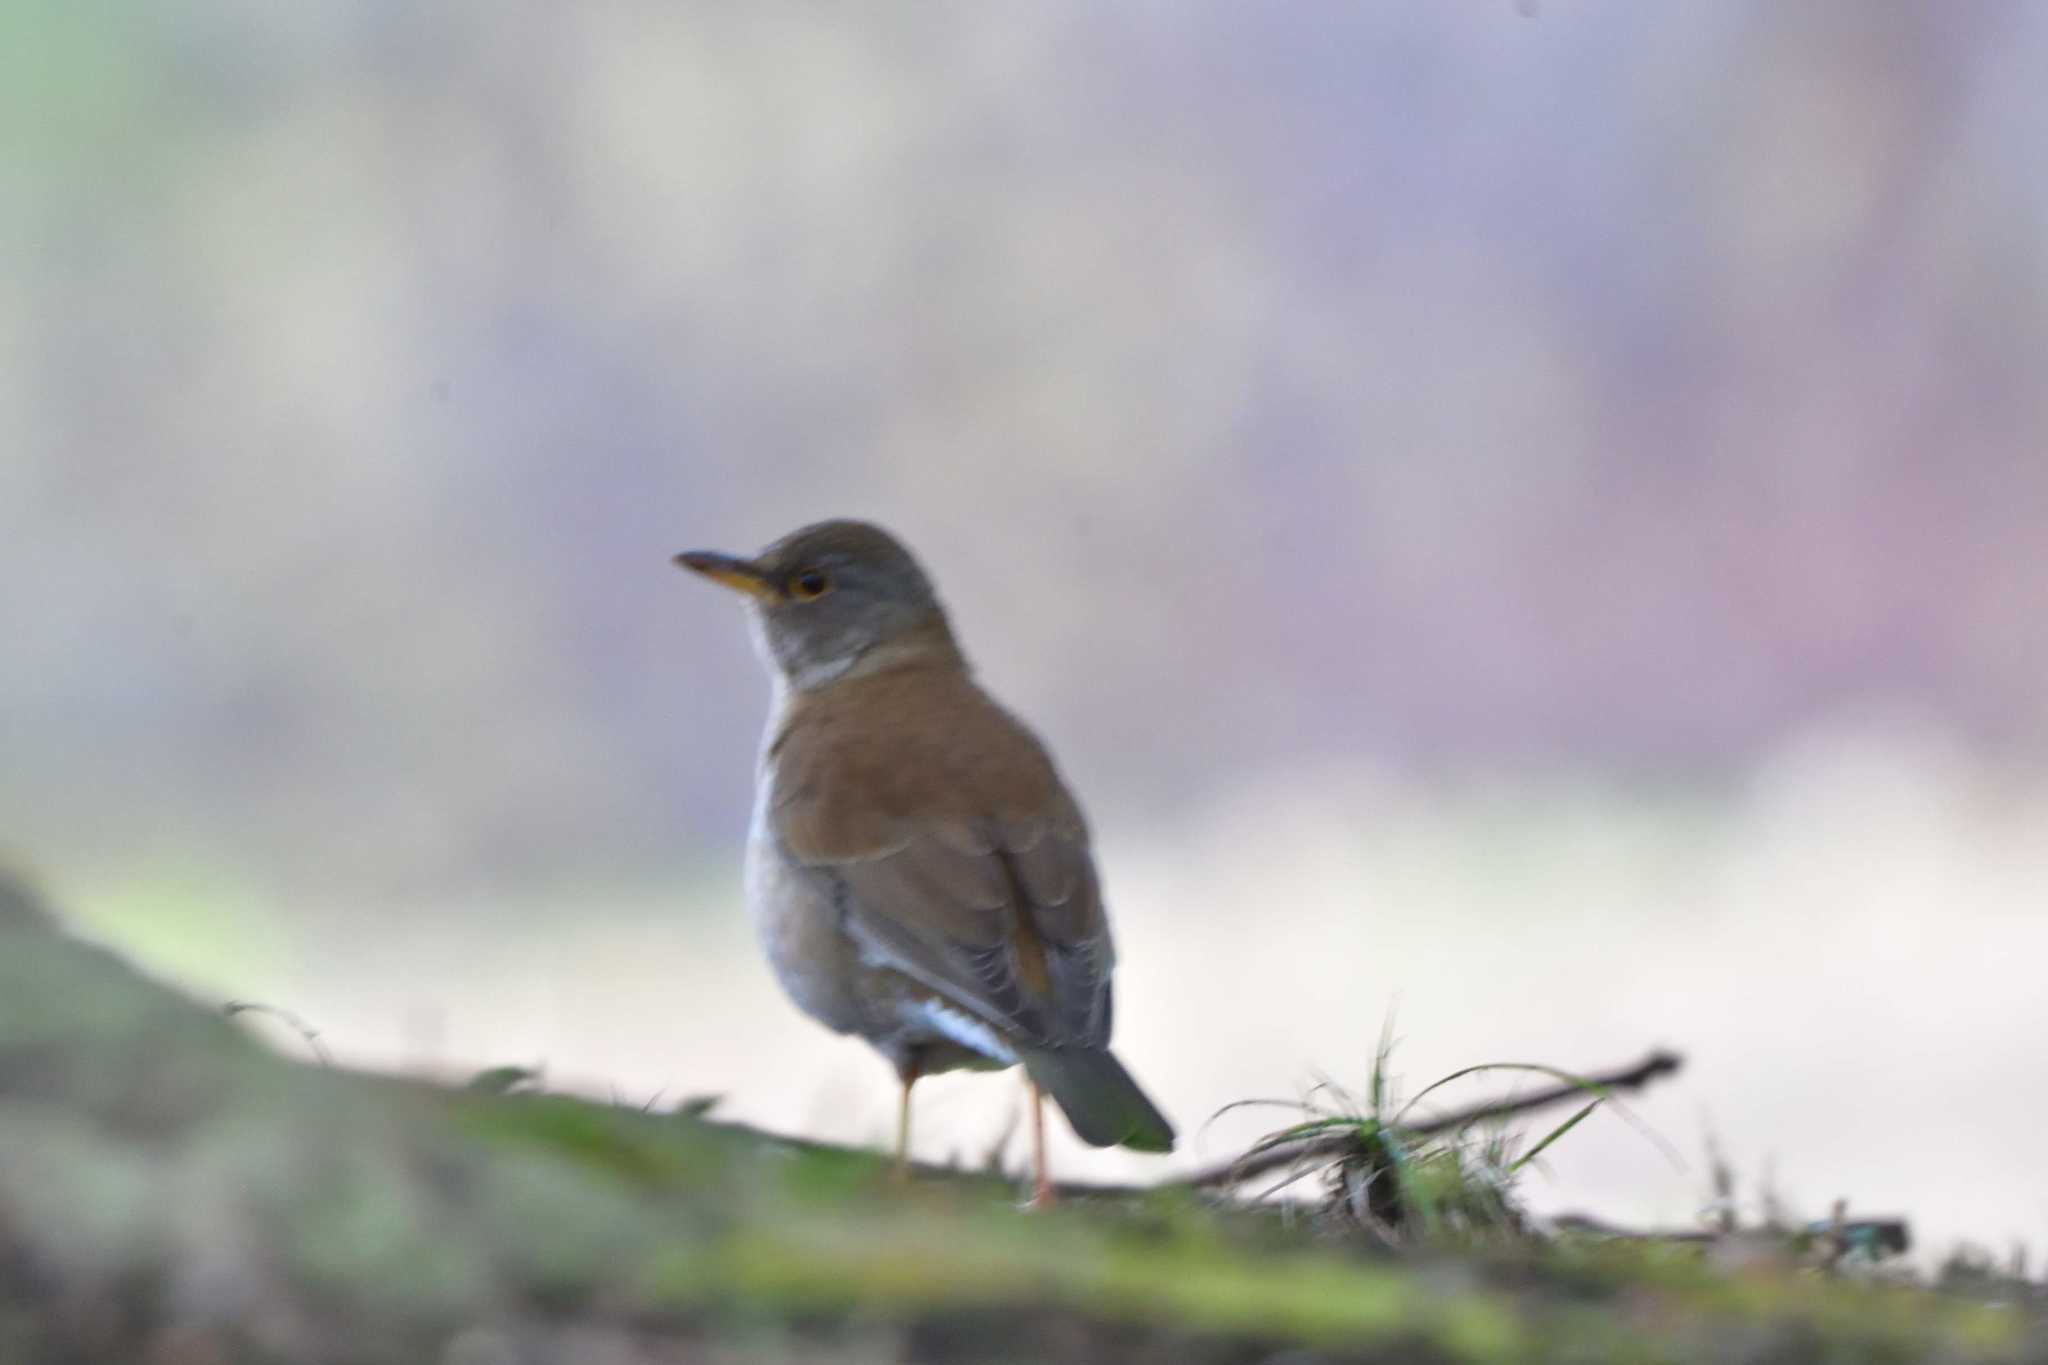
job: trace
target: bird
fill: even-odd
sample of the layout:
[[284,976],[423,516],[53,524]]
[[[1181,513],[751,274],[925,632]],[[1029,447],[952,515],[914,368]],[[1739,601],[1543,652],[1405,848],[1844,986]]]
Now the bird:
[[840,519],[802,526],[749,557],[699,549],[675,555],[674,563],[745,596],[756,649],[771,675],[771,702],[760,748],[744,875],[748,912],[777,980],[800,1009],[832,1030],[864,1038],[894,1067],[899,1084],[894,1173],[908,1179],[912,1089],[920,1078],[949,1070],[1022,1068],[1029,1084],[1034,1207],[1052,1202],[1045,1152],[1044,1098],[1048,1093],[1086,1144],[1169,1153],[1176,1131],[1110,1050],[1114,953],[1086,820],[1043,743],[978,683],[929,576],[899,540],[873,523]]

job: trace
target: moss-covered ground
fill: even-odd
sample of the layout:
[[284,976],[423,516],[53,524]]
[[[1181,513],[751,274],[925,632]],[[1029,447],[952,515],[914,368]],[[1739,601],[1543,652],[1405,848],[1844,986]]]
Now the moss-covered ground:
[[258,1047],[236,1023],[65,934],[19,887],[0,883],[0,1361],[304,1362],[1013,1361],[1791,1362],[1836,1361],[2048,1362],[2048,1337],[2032,1312],[1789,1269],[1722,1275],[1685,1248],[1506,1241],[1489,1249],[1391,1251],[1179,1189],[1067,1203],[1045,1214],[1021,1214],[1008,1181],[966,1176],[894,1184],[881,1161],[863,1154],[785,1144],[693,1115],[649,1114],[561,1097],[445,1088],[300,1064]]

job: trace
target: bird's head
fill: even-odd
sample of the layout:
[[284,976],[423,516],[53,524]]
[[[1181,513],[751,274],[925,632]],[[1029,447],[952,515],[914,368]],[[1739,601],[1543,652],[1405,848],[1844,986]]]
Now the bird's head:
[[747,596],[762,656],[789,686],[800,691],[897,660],[936,654],[958,661],[958,652],[932,584],[911,554],[890,534],[871,524],[844,519],[811,524],[780,538],[751,559],[707,550],[678,553],[673,562]]

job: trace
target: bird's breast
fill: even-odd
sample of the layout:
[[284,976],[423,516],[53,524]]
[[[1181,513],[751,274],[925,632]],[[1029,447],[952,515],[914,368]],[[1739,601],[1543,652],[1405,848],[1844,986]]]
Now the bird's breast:
[[774,834],[769,816],[773,800],[773,773],[765,764],[757,788],[746,853],[744,884],[748,912],[762,950],[783,989],[803,1011],[837,1032],[861,1032],[866,1015],[856,993],[858,964],[852,945],[842,931],[828,880],[790,860]]

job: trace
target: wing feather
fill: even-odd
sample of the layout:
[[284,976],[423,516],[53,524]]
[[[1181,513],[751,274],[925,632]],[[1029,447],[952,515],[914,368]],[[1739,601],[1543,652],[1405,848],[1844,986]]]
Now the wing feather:
[[775,835],[792,862],[832,881],[845,930],[868,960],[900,971],[1023,1044],[1038,1046],[1107,1042],[1112,950],[1084,820],[1035,737],[963,676],[950,670],[901,670],[846,682],[794,705],[771,752],[777,770],[770,814]]

